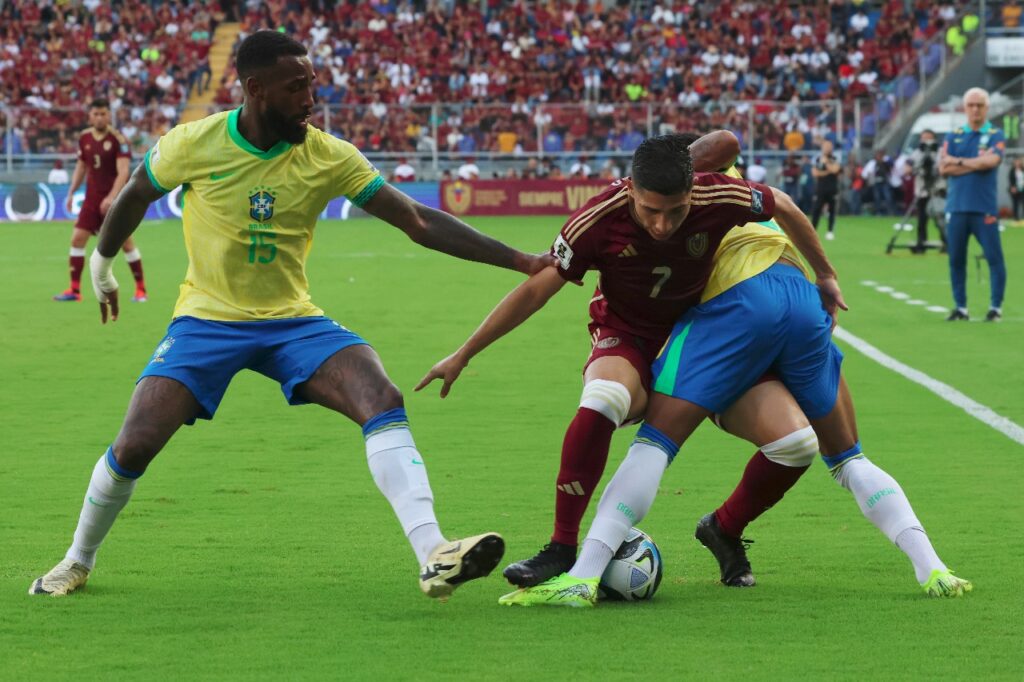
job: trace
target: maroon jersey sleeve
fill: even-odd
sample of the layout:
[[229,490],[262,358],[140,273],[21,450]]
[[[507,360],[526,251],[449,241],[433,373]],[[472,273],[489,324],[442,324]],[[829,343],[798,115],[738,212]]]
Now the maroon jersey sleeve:
[[717,173],[699,173],[695,175],[691,207],[714,207],[719,219],[741,225],[750,222],[765,222],[774,216],[775,200],[771,190],[768,186]]
[[120,132],[114,131],[114,135],[117,145],[115,158],[131,158],[130,147],[128,140]]
[[620,180],[614,183],[591,199],[586,204],[571,215],[562,228],[552,247],[551,252],[558,261],[559,274],[567,281],[580,282],[588,269],[596,269],[601,253],[601,240],[603,233],[600,227],[601,219],[623,207],[627,201],[625,185]]

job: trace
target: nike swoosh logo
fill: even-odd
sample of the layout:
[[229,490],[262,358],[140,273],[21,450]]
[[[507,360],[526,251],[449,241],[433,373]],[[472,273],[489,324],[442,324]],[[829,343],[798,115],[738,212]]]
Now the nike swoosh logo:
[[91,496],[87,496],[87,501],[94,505],[102,508],[106,508],[112,506],[111,504],[105,504],[95,501]]
[[210,180],[215,181],[226,178],[234,174],[235,170],[222,173],[211,173]]
[[422,465],[425,463],[421,460],[418,460],[414,458],[411,461],[412,464],[417,464]]

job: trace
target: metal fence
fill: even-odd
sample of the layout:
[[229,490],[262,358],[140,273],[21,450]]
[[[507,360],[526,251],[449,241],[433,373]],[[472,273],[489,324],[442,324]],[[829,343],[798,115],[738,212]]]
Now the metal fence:
[[[688,105],[671,103],[519,105],[511,104],[347,105],[320,105],[315,110],[313,125],[352,142],[373,161],[387,163],[404,157],[426,176],[436,177],[470,157],[486,169],[525,166],[531,159],[564,166],[584,158],[596,174],[604,164],[621,166],[645,137],[677,131],[732,130],[740,139],[745,155],[768,160],[813,152],[818,138],[831,134],[841,141],[847,138],[839,100],[775,102],[769,101],[727,100]],[[0,109],[2,160],[7,171],[47,167],[57,159],[70,163],[74,158],[78,135],[88,124],[84,110],[41,109],[22,106]],[[114,108],[113,125],[128,138],[135,156],[140,156],[185,113],[164,106]],[[190,114],[206,115],[224,108],[215,106]]]

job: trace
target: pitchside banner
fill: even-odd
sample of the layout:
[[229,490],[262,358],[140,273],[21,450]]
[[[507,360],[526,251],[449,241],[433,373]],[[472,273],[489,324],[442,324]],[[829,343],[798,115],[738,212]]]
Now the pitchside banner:
[[456,215],[567,215],[577,210],[610,184],[605,180],[504,180],[445,181],[440,184],[441,209]]
[[[52,185],[45,183],[23,183],[19,184],[0,184],[0,221],[34,222],[56,220],[75,221],[84,200],[85,192],[82,188],[74,195],[70,215],[65,208],[68,185]],[[178,187],[148,207],[145,219],[172,219],[181,217],[182,188]],[[396,187],[416,200],[432,208],[439,208],[438,183],[395,183]],[[344,197],[333,199],[321,214],[319,219],[344,219],[367,215],[356,208]],[[249,200],[246,196],[240,198],[248,212]]]

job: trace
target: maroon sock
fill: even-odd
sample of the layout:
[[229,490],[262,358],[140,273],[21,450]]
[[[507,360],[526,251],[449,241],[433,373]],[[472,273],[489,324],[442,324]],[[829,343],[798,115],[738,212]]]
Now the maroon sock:
[[142,262],[140,258],[139,260],[128,263],[131,270],[137,286],[140,289],[145,290],[145,286],[144,282]]
[[809,467],[789,467],[770,461],[759,449],[750,460],[737,487],[730,496],[715,513],[720,526],[725,533],[733,537],[739,537],[747,525],[779,501]]
[[85,261],[85,256],[69,256],[70,278],[70,287],[72,291],[77,293],[80,292],[80,283]]
[[552,541],[569,545],[577,545],[580,523],[595,489],[601,479],[608,456],[612,435],[617,425],[600,413],[588,408],[581,407],[568,428],[564,439],[559,473],[557,478],[555,527]]

